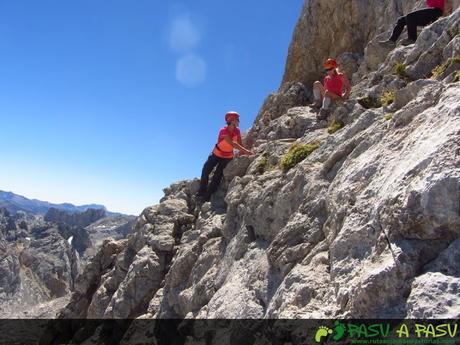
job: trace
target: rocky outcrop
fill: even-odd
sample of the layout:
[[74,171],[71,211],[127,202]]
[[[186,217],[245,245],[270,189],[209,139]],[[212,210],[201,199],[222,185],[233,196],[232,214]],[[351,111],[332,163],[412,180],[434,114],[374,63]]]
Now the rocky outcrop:
[[83,212],[71,213],[54,208],[50,208],[43,218],[46,222],[62,223],[72,227],[79,227],[83,228],[93,223],[106,216],[105,210],[99,209],[89,209]]
[[[458,44],[459,22],[458,15],[453,15],[444,17],[438,20],[421,31],[415,46],[399,46],[393,50],[380,46],[377,41],[383,37],[379,35],[370,41],[365,50],[363,61],[359,68],[358,72],[354,75],[354,80],[362,82],[356,86],[356,89],[369,93],[374,92],[380,85],[380,91],[384,88],[388,89],[394,88],[389,77],[392,74],[396,74],[395,68],[399,63],[400,67],[399,77],[406,82],[421,79],[429,78],[433,69],[438,66],[443,64],[450,58],[454,58],[459,56]],[[453,64],[452,68],[444,72],[437,80],[442,80],[460,67]],[[382,82],[385,77],[387,81]]]
[[[360,87],[355,88],[354,99],[365,96],[371,99],[378,99],[382,91],[402,87],[403,81],[388,78],[382,83],[383,76],[393,69],[395,64],[404,61],[400,51],[410,51],[399,47],[383,65],[384,71],[376,71],[390,52],[387,48],[381,47],[377,42],[388,37],[396,19],[402,15],[423,6],[423,2],[415,0],[405,1],[398,0],[384,1],[373,1],[371,6],[367,0],[336,0],[318,1],[306,0],[291,41],[283,79],[280,89],[267,97],[246,137],[246,141],[251,148],[264,140],[284,137],[288,134],[280,133],[278,127],[273,131],[274,121],[285,127],[303,131],[302,124],[294,123],[291,118],[284,116],[288,110],[298,106],[305,106],[311,98],[312,83],[324,75],[323,62],[329,57],[337,58],[342,72],[351,80],[362,83]],[[431,39],[422,46],[418,50],[427,49],[444,29],[435,26],[430,30],[439,33],[434,35],[424,34]],[[430,71],[438,64],[424,65],[425,70]],[[297,138],[299,133],[289,133],[289,138]],[[414,56],[421,56],[418,51]],[[449,23],[448,27],[455,27]],[[297,117],[297,120],[306,121]]]
[[[299,106],[307,105],[311,92],[302,83],[294,82],[282,86],[279,92],[273,93],[267,97],[258,114],[252,128],[248,132],[244,139],[247,146],[251,147],[258,146],[260,142],[266,139],[270,132],[268,125],[282,116],[290,109]],[[290,126],[293,127],[294,123]],[[273,135],[277,135],[274,132]]]
[[[143,210],[127,240],[107,242],[79,278],[78,291],[60,315],[64,318],[84,317],[117,318],[348,318],[460,317],[458,293],[460,217],[460,83],[453,70],[442,78],[426,78],[427,72],[460,49],[458,36],[460,9],[423,30],[417,43],[381,56],[382,64],[375,68],[365,55],[357,69],[352,98],[335,107],[328,121],[339,120],[344,127],[328,132],[326,121],[316,121],[316,111],[303,104],[309,90],[298,84],[292,84],[266,102],[249,135],[257,156],[235,158],[225,170],[225,180],[210,202],[200,206],[195,202],[198,180],[177,182],[165,190],[165,196],[159,204]],[[376,2],[376,9],[365,6],[363,1],[306,1],[301,20],[303,26],[317,12],[309,30],[317,33],[322,12],[339,7],[353,19],[367,10],[368,27],[356,26],[357,37],[350,43],[343,43],[343,51],[362,50],[386,22],[376,16],[378,7],[387,15],[401,9],[398,1],[391,1],[383,11],[383,2]],[[376,97],[389,90],[393,92],[392,104],[364,107],[358,97]],[[393,75],[393,64],[402,57],[408,74]],[[314,67],[295,68],[299,76],[307,80]],[[332,18],[328,28],[335,28],[341,14],[331,12]],[[287,154],[292,164],[280,170],[280,162],[286,162]],[[292,143],[304,154],[292,154]],[[322,51],[311,54],[320,61]],[[365,67],[371,73],[359,77]]]
[[9,226],[11,228],[9,212],[5,209],[0,209],[0,295],[10,295],[15,293],[19,288],[20,283],[19,274],[19,261],[17,255],[11,251],[6,240],[5,241],[4,233]]
[[[11,215],[4,209],[0,215],[0,316],[5,317],[28,317],[31,308],[39,303],[46,302],[52,299],[69,295],[73,288],[74,282],[79,270],[79,258],[75,251],[61,235],[59,229],[46,223],[39,217],[22,213]],[[30,317],[38,317],[38,315],[30,315]]]
[[301,82],[310,87],[323,73],[323,63],[326,58],[331,57],[337,58],[348,67],[351,54],[356,54],[355,60],[362,56],[369,41],[378,34],[387,32],[392,26],[397,18],[420,5],[420,1],[413,0],[407,1],[396,0],[382,1],[377,0],[370,2],[366,0],[330,0],[322,1],[306,0],[301,14],[295,29],[289,50],[283,81],[283,84],[291,82]]
[[106,216],[106,212],[101,209],[89,209],[84,212],[69,213],[55,208],[51,208],[44,217],[45,222],[50,222],[56,225],[62,237],[68,240],[72,247],[76,249],[80,256],[84,260],[93,255],[105,239],[110,237],[116,240],[124,238],[131,230],[135,221],[135,216],[120,215]]
[[70,213],[57,209],[51,208],[45,216],[22,211],[21,205],[27,205],[31,207],[42,202],[28,200],[10,193],[2,193],[0,197],[10,206],[13,201],[18,208],[12,213],[5,208],[0,208],[0,318],[54,318],[57,311],[67,305],[82,265],[97,248],[92,246],[91,237],[97,239],[97,247],[106,238],[112,236],[117,239],[124,238],[131,229],[135,217],[120,215],[105,216],[105,211],[101,209],[90,209],[83,212]]
[[67,240],[72,247],[76,249],[80,256],[84,255],[87,249],[91,249],[93,246],[89,235],[85,228],[85,227],[102,218],[106,215],[104,210],[96,209],[89,209],[84,212],[70,213],[54,208],[50,208],[44,217],[44,221],[54,225],[62,237]]
[[95,248],[97,248],[101,245],[104,240],[110,237],[114,238],[116,240],[126,238],[131,231],[137,217],[131,216],[120,215],[118,216],[111,216],[105,217],[85,227],[85,231],[86,230]]
[[[122,215],[105,216],[105,210],[95,209],[90,209],[83,212],[70,213],[57,209],[51,208],[45,216],[18,211],[12,214],[5,209],[0,209],[0,316],[6,318],[29,318],[54,317],[57,310],[69,302],[70,294],[74,289],[75,280],[81,269],[91,255],[95,253],[103,240],[109,237],[119,239],[124,238],[131,229],[135,217]],[[93,247],[92,238],[97,241]]]
[[[163,281],[165,273],[169,271],[175,251],[183,232],[193,224],[194,218],[187,202],[191,200],[191,195],[197,191],[198,186],[195,181],[193,193],[184,183],[171,186],[162,203],[153,207],[146,209],[137,221],[134,232],[129,239],[123,242],[104,242],[101,249],[88,265],[80,277],[68,309],[64,311],[61,317],[77,317],[100,318],[105,317],[126,318],[135,316],[147,310],[149,303],[157,292]],[[169,197],[169,193],[174,193],[174,198]]]
[[19,257],[22,265],[33,272],[34,276],[41,280],[50,293],[50,297],[61,297],[66,295],[73,290],[74,281],[78,273],[79,267],[79,261],[76,253],[65,239],[60,234],[58,229],[54,227],[45,227],[43,228],[35,228],[31,233],[33,239],[28,246],[24,246],[24,249],[20,253]]

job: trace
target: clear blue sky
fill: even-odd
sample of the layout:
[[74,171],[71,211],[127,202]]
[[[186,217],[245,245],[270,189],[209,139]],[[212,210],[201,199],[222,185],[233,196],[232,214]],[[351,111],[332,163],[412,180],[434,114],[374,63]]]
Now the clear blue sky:
[[250,128],[265,97],[278,88],[283,74],[289,43],[302,6],[303,0],[229,1],[194,0],[187,3],[150,0],[83,0],[73,1],[51,0],[0,0],[0,189],[51,202],[100,203],[115,211],[138,215],[145,207],[155,204],[163,195],[162,189],[174,181],[200,176],[202,166],[215,142],[218,129],[224,125],[223,116],[227,110],[238,110],[242,116],[241,130]]

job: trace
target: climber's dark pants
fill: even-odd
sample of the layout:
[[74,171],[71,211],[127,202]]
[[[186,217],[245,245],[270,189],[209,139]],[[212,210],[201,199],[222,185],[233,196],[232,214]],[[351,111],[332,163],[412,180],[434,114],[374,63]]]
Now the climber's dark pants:
[[415,41],[417,38],[417,26],[425,26],[437,20],[442,14],[442,10],[437,8],[427,8],[411,12],[405,16],[399,18],[396,25],[393,30],[390,40],[396,42],[403,30],[405,26],[407,26],[408,38]]
[[[200,186],[198,194],[205,197],[205,198],[209,198],[217,189],[222,179],[223,175],[223,171],[227,165],[232,159],[221,158],[213,154],[211,154],[204,165],[202,171]],[[210,185],[208,186],[209,175],[216,166]]]

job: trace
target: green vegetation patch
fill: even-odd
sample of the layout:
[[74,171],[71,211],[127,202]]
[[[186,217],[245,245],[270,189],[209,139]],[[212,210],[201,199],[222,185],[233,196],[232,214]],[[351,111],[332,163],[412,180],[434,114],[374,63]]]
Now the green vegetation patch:
[[375,108],[380,108],[382,105],[379,99],[374,98],[369,96],[370,95],[366,95],[366,96],[358,98],[357,101],[358,103],[366,109]]
[[413,80],[411,78],[407,73],[406,71],[406,67],[407,67],[405,63],[400,62],[396,64],[394,68],[394,74],[406,81],[407,83]]
[[460,80],[460,70],[457,70],[454,75],[454,82],[459,82]]
[[455,63],[460,63],[460,56],[458,56],[451,58],[447,59],[444,63],[435,67],[432,71],[432,78],[436,79],[437,78],[443,74],[447,69]]
[[383,105],[387,106],[393,103],[395,99],[395,91],[390,90],[390,91],[384,91],[380,97],[380,101],[382,104]]
[[333,134],[334,133],[340,129],[343,128],[343,124],[339,122],[334,119],[330,124],[327,129],[327,131],[329,134]]
[[303,144],[295,143],[290,147],[288,151],[281,159],[279,165],[283,172],[287,172],[287,171],[295,166],[302,161],[307,157],[320,146],[320,142],[312,142],[308,144]]
[[268,166],[268,158],[266,152],[262,157],[257,164],[255,168],[257,173],[259,174],[263,174],[266,170]]
[[455,25],[451,26],[451,27],[447,29],[447,33],[451,36],[449,37],[454,37],[458,35],[460,32],[458,25]]
[[393,113],[387,113],[384,117],[385,120],[388,121],[392,120],[394,115]]

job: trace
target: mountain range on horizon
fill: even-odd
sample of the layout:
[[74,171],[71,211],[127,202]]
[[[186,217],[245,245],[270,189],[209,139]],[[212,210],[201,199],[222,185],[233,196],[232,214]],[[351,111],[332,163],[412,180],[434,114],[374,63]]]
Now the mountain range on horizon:
[[0,190],[0,208],[6,208],[9,212],[14,214],[20,211],[22,211],[30,213],[43,215],[47,213],[50,208],[54,208],[71,213],[84,212],[89,209],[101,209],[105,211],[107,215],[119,215],[122,213],[112,212],[108,211],[104,205],[96,204],[89,204],[77,206],[70,203],[64,203],[56,204],[36,199],[30,199],[12,192],[8,192]]

